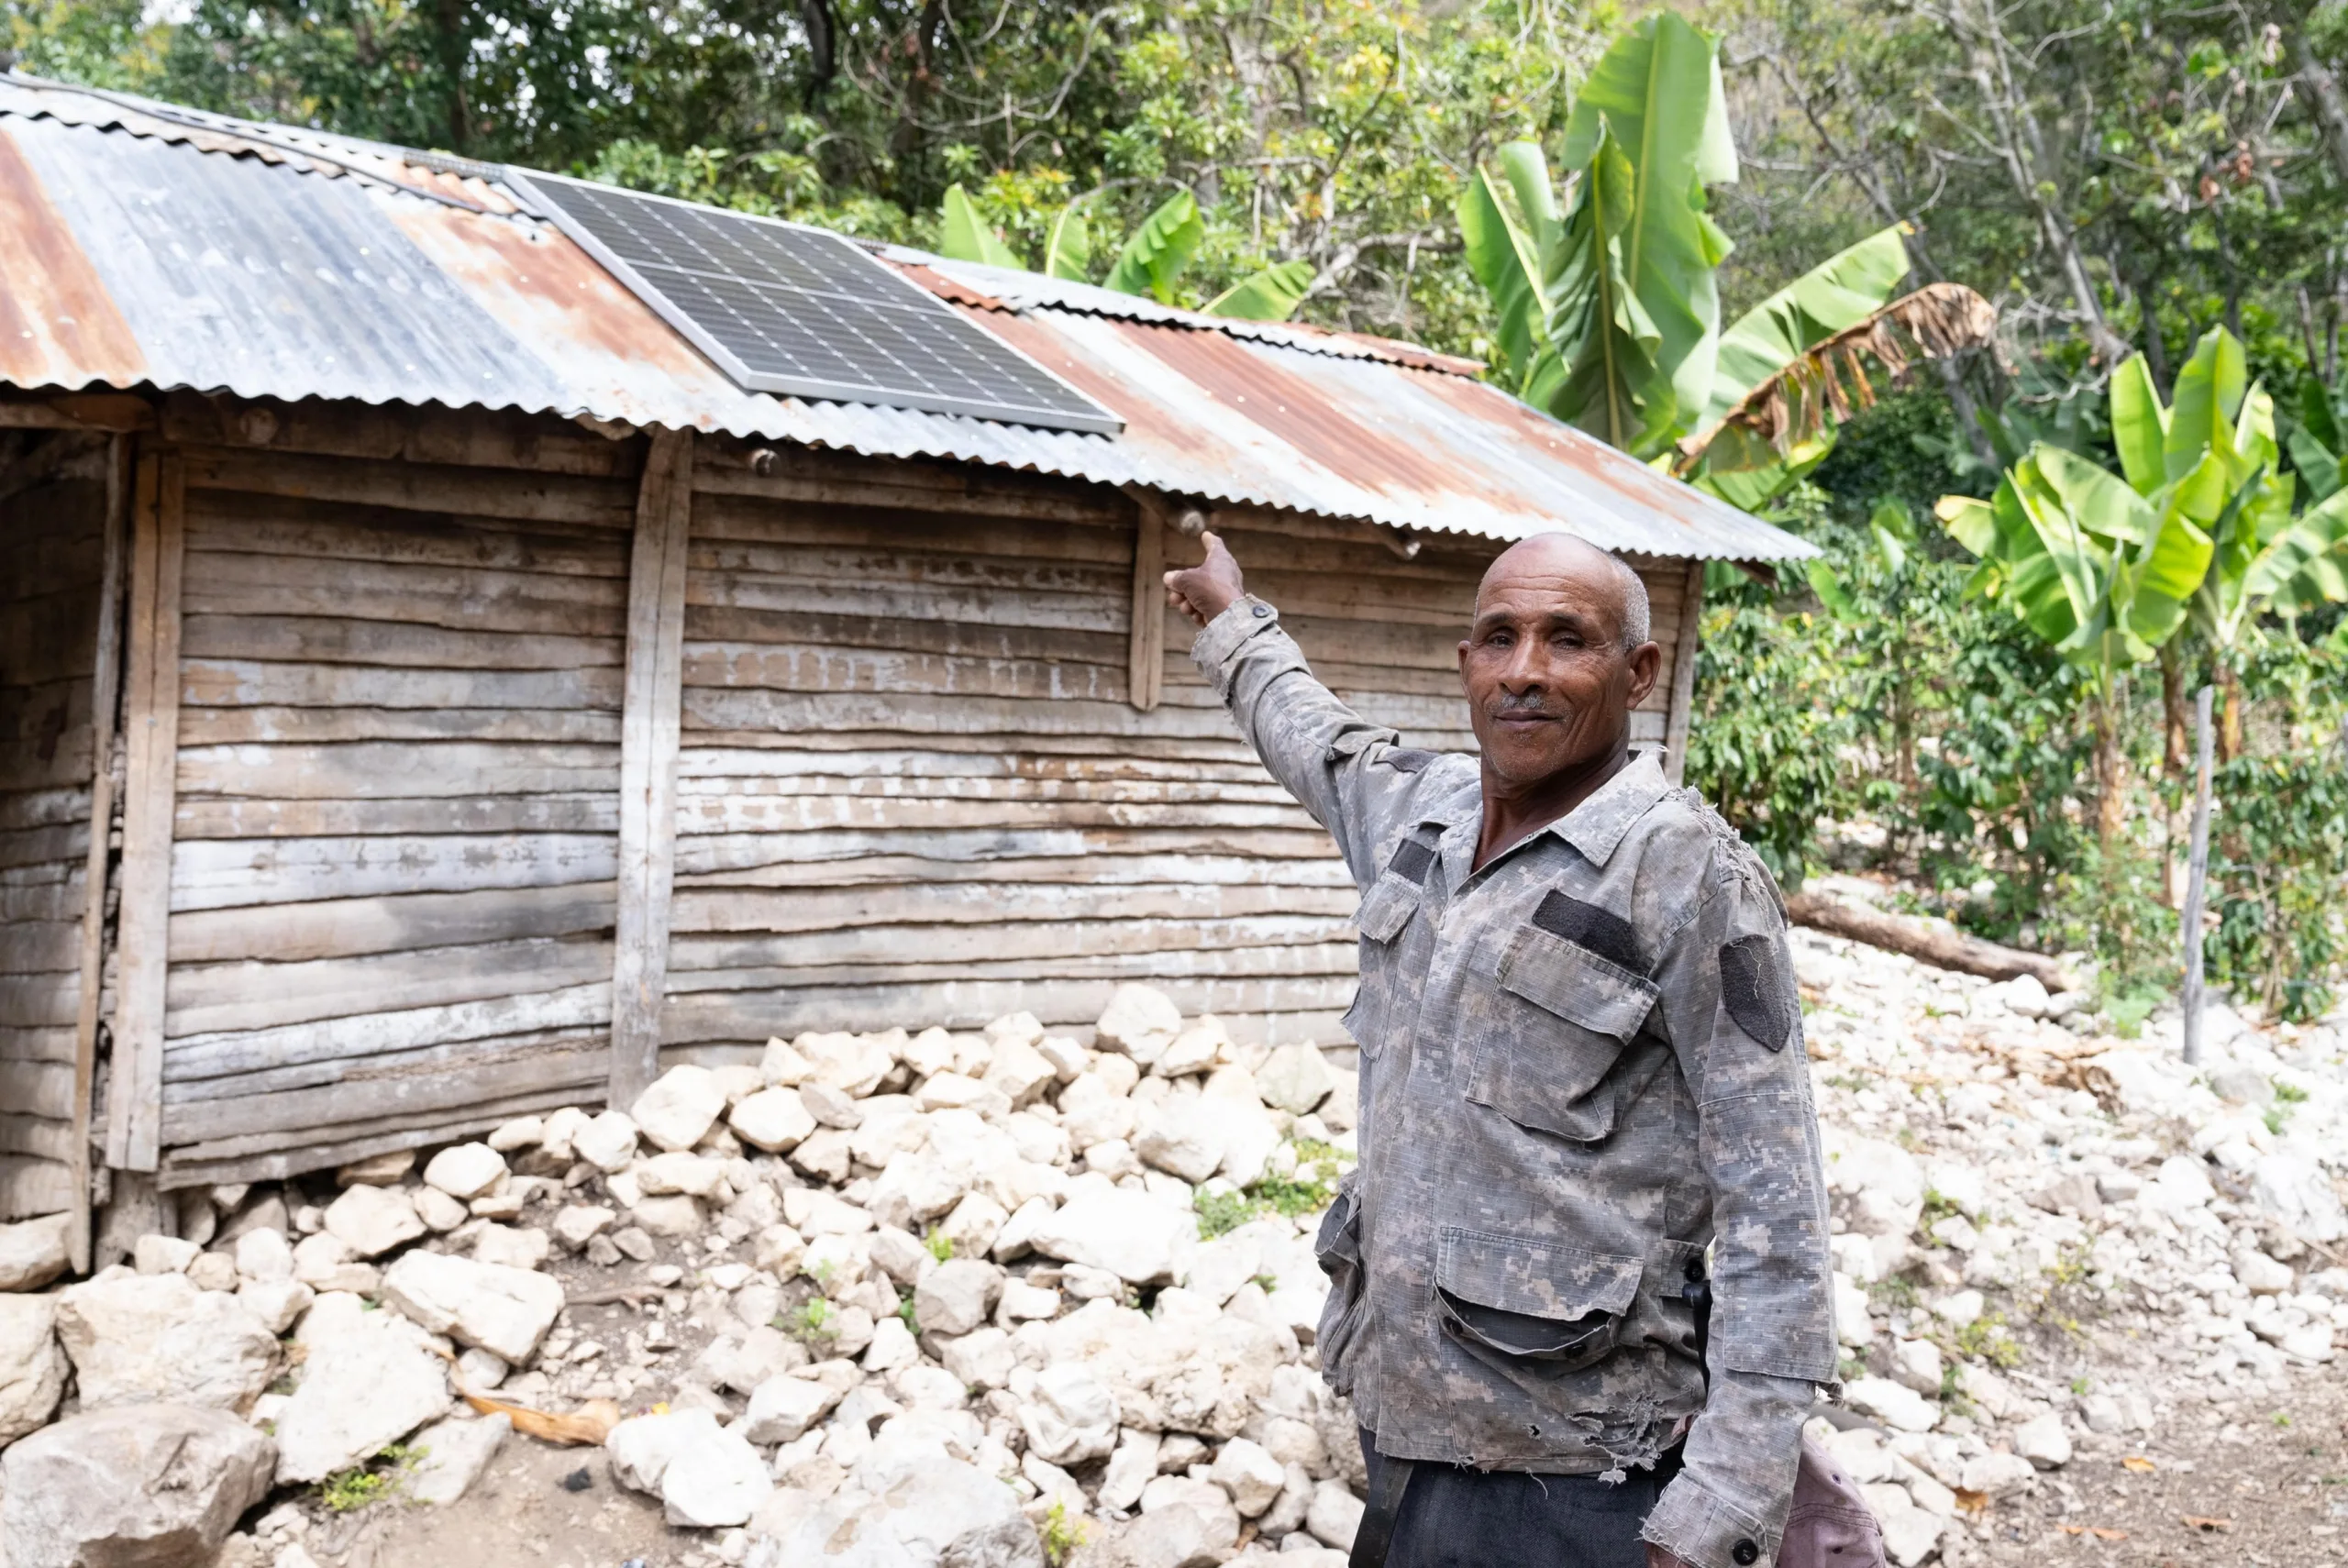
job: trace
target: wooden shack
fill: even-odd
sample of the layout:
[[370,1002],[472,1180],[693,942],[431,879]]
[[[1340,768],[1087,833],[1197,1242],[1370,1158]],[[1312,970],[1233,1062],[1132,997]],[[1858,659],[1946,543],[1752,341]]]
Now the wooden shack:
[[[971,420],[741,393],[480,172],[272,127],[238,127],[46,91],[0,94],[0,1219],[83,1207],[107,1167],[172,1187],[283,1175],[457,1137],[535,1109],[624,1098],[670,1062],[738,1060],[798,1030],[976,1025],[1017,1008],[1081,1032],[1120,980],[1145,978],[1250,1038],[1335,1043],[1353,984],[1352,889],[1326,838],[1252,759],[1168,624],[1157,578],[1203,521],[1224,534],[1335,689],[1423,746],[1468,747],[1453,652],[1484,564],[1531,526],[1568,526],[1625,551],[1649,584],[1667,672],[1637,730],[1676,757],[1686,734],[1704,559],[1786,557],[1800,546],[1511,403],[1458,363],[1396,344],[1204,319],[895,252],[892,259],[1125,416],[1120,437],[1000,435]],[[271,202],[301,215],[301,246],[401,255],[379,295],[233,265],[192,318],[173,248]],[[521,383],[564,377],[569,390],[487,408],[455,391],[466,309],[492,323]],[[161,159],[175,177],[142,204],[105,204],[105,179]],[[260,224],[249,253],[294,243]]]

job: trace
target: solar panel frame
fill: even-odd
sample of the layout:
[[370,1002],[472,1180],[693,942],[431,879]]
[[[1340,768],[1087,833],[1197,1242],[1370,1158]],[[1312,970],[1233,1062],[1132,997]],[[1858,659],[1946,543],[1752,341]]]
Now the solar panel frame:
[[[1123,418],[847,238],[820,228],[542,172],[508,170],[507,182],[526,204],[552,222],[744,389],[815,400],[958,414],[1024,426],[1114,436],[1124,431]],[[639,204],[656,212],[674,240],[709,259],[698,266],[662,253],[637,224],[614,215],[622,208]],[[717,240],[735,225],[792,235],[791,247]],[[910,364],[879,336],[892,327],[916,338],[932,374]],[[983,395],[937,389],[936,381],[950,379],[968,386],[991,375],[999,384]],[[836,337],[863,340],[862,360],[818,330],[812,314]],[[745,341],[738,348],[712,327],[729,317]],[[876,357],[903,373],[900,379],[873,376],[869,363]],[[807,373],[826,363],[834,374]],[[1002,386],[1006,370],[1018,385]]]

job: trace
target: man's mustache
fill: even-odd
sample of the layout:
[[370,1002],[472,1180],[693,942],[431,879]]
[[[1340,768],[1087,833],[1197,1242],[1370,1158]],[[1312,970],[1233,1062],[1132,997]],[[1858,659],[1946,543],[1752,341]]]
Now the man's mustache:
[[1548,695],[1538,691],[1517,694],[1503,691],[1487,703],[1487,712],[1495,717],[1521,717],[1562,718],[1568,716],[1572,711],[1569,706],[1555,703]]

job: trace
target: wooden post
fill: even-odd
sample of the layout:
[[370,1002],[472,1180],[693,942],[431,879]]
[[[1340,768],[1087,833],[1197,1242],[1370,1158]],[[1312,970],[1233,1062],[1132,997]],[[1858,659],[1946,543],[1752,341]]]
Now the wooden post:
[[1144,498],[1137,508],[1129,649],[1129,701],[1138,711],[1151,712],[1158,705],[1162,690],[1166,602],[1164,525],[1157,506]]
[[657,1077],[674,866],[675,776],[680,738],[683,604],[692,490],[693,435],[689,431],[654,433],[641,481],[631,560],[623,714],[617,901],[608,1104],[626,1110]]
[[124,723],[126,761],[120,906],[117,918],[118,988],[114,1019],[107,1163],[134,1171],[153,1171],[159,1165],[162,1054],[180,685],[181,590],[184,547],[184,475],[181,458],[167,452],[138,462],[133,506]]
[[2184,977],[2182,999],[2183,1060],[2189,1065],[2199,1063],[2204,983],[2202,923],[2205,905],[2212,762],[2212,689],[2205,685],[2196,695],[2197,756],[2196,790],[2191,828],[2187,889],[2182,919],[2184,929]]
[[94,642],[93,753],[90,845],[86,862],[74,1055],[69,1166],[72,1192],[67,1248],[74,1273],[90,1273],[92,1187],[91,1126],[97,1033],[102,990],[107,878],[115,794],[113,764],[121,672],[120,631],[125,547],[136,481],[129,436],[117,435],[110,442],[97,622]]
[[1692,694],[1700,652],[1700,630],[1706,562],[1700,559],[1689,561],[1682,591],[1667,723],[1665,767],[1668,780],[1676,785],[1683,782],[1692,712]]

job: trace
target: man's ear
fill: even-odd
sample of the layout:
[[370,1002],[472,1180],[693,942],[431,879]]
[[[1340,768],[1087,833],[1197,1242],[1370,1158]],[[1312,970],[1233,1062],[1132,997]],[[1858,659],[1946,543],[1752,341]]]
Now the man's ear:
[[1661,651],[1657,643],[1649,641],[1634,649],[1629,656],[1632,676],[1628,704],[1634,709],[1652,692],[1660,673]]

